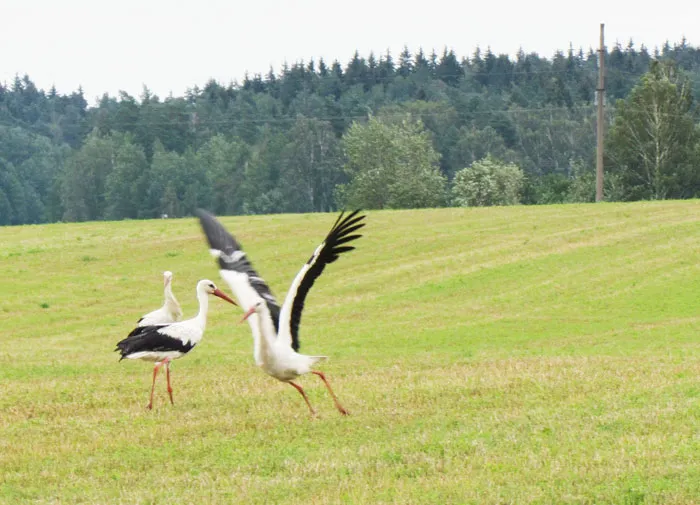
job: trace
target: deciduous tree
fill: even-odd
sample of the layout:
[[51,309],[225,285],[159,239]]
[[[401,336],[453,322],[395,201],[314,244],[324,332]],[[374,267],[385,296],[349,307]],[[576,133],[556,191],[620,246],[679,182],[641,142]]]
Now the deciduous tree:
[[644,199],[685,198],[698,195],[700,191],[700,172],[697,167],[696,149],[700,138],[693,112],[693,100],[690,80],[670,63],[653,61],[650,70],[633,89],[627,98],[617,102],[615,119],[609,133],[607,148],[611,169],[621,174],[628,199]]
[[351,182],[342,187],[340,195],[346,205],[367,208],[401,208],[434,207],[444,204],[446,179],[439,171],[438,164],[440,156],[434,149],[429,133],[425,131],[422,123],[408,118],[390,123],[372,116],[366,124],[355,122],[342,140],[347,157],[345,170]]

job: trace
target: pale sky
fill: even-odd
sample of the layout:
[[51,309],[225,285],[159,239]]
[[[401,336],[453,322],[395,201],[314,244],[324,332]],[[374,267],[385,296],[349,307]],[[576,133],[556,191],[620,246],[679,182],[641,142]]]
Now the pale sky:
[[47,90],[54,84],[59,93],[70,93],[81,85],[90,104],[105,92],[115,97],[120,89],[138,97],[145,83],[158,96],[182,96],[188,87],[203,86],[211,77],[224,84],[243,77],[245,72],[266,74],[271,65],[277,74],[283,62],[324,58],[328,63],[337,58],[344,66],[357,49],[366,58],[372,50],[377,56],[390,48],[395,60],[405,44],[414,54],[420,46],[428,54],[434,48],[439,55],[444,47],[453,48],[459,57],[472,54],[477,45],[495,52],[514,54],[520,48],[550,58],[556,49],[566,50],[570,43],[585,50],[598,45],[599,23],[605,23],[607,47],[633,39],[638,48],[643,42],[650,50],[667,40],[678,43],[684,34],[690,44],[700,45],[697,21],[700,17],[700,2],[687,2],[670,7],[657,4],[645,9],[642,2],[595,1],[571,3],[551,0],[473,2],[440,0],[417,2],[390,0],[355,0],[340,2],[329,0],[284,1],[278,0],[237,1],[213,0],[179,3],[175,0],[120,0],[114,3],[97,0],[2,0],[0,7],[0,82],[11,83],[15,75],[28,74],[37,86]]

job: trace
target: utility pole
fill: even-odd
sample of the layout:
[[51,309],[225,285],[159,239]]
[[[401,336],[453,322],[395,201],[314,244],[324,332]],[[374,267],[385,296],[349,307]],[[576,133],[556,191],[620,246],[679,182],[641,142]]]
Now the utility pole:
[[604,79],[605,65],[604,24],[600,23],[600,36],[598,66],[598,85],[596,89],[597,95],[597,149],[596,172],[596,202],[603,201],[603,179],[604,175],[603,168],[604,142],[604,100],[605,84]]

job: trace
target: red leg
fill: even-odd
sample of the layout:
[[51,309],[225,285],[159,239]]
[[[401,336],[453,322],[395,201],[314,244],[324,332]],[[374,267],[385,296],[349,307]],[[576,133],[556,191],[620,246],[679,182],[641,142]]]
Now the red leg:
[[289,384],[296,388],[303,397],[313,417],[317,414],[316,413],[312,407],[307,396],[302,387],[291,381],[289,381]]
[[170,398],[171,404],[172,405],[174,405],[173,397],[172,392],[173,394],[173,390],[171,386],[169,365],[171,360],[167,357],[164,361],[166,368],[167,386],[167,390]]
[[316,371],[312,371],[312,373],[320,377],[325,384],[329,391],[332,397],[336,407],[339,412],[343,415],[349,415],[349,412],[344,408],[342,406],[339,402],[336,396],[327,380],[325,376],[322,372]]
[[153,371],[152,390],[151,388],[150,399],[148,406],[147,404],[147,409],[151,410],[152,408],[155,383],[155,382],[159,368],[163,364],[159,362],[156,362]]

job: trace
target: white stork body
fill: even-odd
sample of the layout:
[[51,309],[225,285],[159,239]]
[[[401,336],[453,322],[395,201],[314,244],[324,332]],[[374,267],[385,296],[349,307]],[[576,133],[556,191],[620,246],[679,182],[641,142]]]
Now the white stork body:
[[[271,321],[270,312],[263,298],[259,298],[252,305],[245,317],[249,321],[254,337],[254,353],[256,364],[268,374],[281,381],[286,382],[296,379],[298,376],[306,374],[312,371],[312,367],[315,363],[325,360],[327,356],[309,356],[296,352],[287,341],[275,335],[274,331],[264,327]],[[257,318],[257,325],[253,320]]]
[[173,274],[169,271],[163,272],[164,282],[164,303],[162,307],[143,316],[137,323],[139,327],[174,323],[180,320],[182,316],[182,311],[180,306],[172,291],[172,278]]
[[185,355],[190,351],[202,340],[206,326],[209,301],[207,296],[212,294],[225,300],[235,305],[235,302],[217,288],[211,280],[200,280],[197,285],[196,291],[199,304],[199,311],[196,317],[184,321],[167,324],[160,324],[145,326],[140,325],[136,328],[124,339],[117,343],[116,351],[121,353],[120,361],[124,359],[137,359],[155,362],[150,400],[147,408],[152,409],[154,386],[158,370],[162,365],[166,366],[168,390],[171,403],[173,403],[172,390],[170,382],[170,362]]
[[315,414],[303,389],[292,381],[301,375],[312,373],[320,377],[327,387],[339,411],[346,416],[347,412],[339,403],[323,373],[312,369],[315,364],[327,358],[326,356],[310,356],[299,353],[299,325],[306,295],[316,279],[322,272],[326,265],[335,261],[341,253],[352,250],[352,246],[343,245],[362,236],[352,233],[364,226],[364,215],[358,216],[358,210],[343,218],[341,214],[321,245],[317,247],[313,254],[294,279],[281,309],[264,280],[255,272],[238,243],[212,215],[199,209],[197,213],[211,248],[211,253],[218,259],[222,278],[229,284],[239,303],[247,312],[244,318],[248,320],[254,339],[254,360],[266,373],[283,382],[287,382],[296,388],[304,398],[312,414]]

